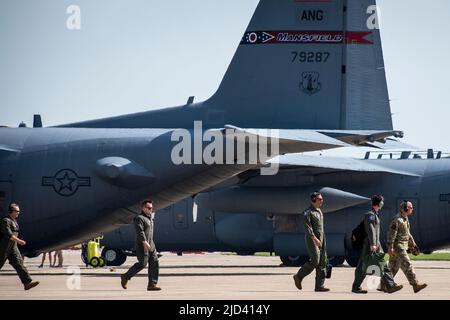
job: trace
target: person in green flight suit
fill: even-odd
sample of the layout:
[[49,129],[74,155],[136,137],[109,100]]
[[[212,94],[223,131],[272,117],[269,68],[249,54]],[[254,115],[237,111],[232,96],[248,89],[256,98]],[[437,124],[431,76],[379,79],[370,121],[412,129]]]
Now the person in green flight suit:
[[153,241],[153,216],[152,218],[153,204],[151,200],[145,200],[141,206],[141,214],[140,214],[134,218],[134,224],[136,233],[135,244],[136,253],[138,260],[125,274],[121,275],[121,284],[124,289],[127,289],[127,282],[148,265],[148,284],[147,291],[153,291],[162,290],[158,285],[157,287],[159,272],[159,264],[156,247]]
[[19,205],[15,203],[11,203],[8,207],[8,215],[1,219],[0,236],[0,271],[7,259],[16,271],[26,291],[38,285],[39,281],[32,281],[30,274],[24,265],[24,262],[21,254],[18,248],[18,245],[26,245],[25,241],[19,238],[19,226],[17,222],[20,213],[20,209]]
[[[372,197],[372,209],[364,215],[364,219],[365,233],[366,235],[358,264],[355,270],[355,278],[352,287],[352,292],[359,294],[366,294],[367,290],[362,290],[361,285],[365,278],[367,270],[364,270],[365,263],[371,255],[383,255],[384,253],[380,240],[380,226],[381,228],[379,213],[384,205],[384,198],[380,195],[376,195]],[[388,293],[392,293],[402,289],[403,285],[398,285],[394,282],[393,275],[385,263],[380,271],[381,275],[380,290]]]
[[295,285],[300,291],[302,288],[302,280],[314,270],[316,270],[315,289],[316,292],[326,292],[331,290],[328,288],[324,287],[324,285],[326,274],[327,258],[326,249],[326,242],[324,230],[323,214],[320,208],[323,203],[323,196],[317,191],[310,195],[311,205],[304,213],[305,242],[310,260],[303,265],[293,277]]

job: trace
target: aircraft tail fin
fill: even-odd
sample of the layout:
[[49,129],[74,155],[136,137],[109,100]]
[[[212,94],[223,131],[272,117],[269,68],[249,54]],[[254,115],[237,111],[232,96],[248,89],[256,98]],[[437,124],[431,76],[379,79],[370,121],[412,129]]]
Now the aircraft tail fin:
[[264,127],[337,129],[356,130],[392,130],[392,122],[386,82],[379,29],[373,28],[376,21],[375,0],[338,0],[316,1],[290,0],[261,0],[255,12],[218,90],[209,101],[215,109],[219,106],[228,122],[241,125],[245,122],[252,122],[252,126]]
[[345,76],[345,95],[343,124],[349,129],[366,129],[369,127],[380,126],[392,128],[391,110],[386,78],[379,24],[379,17],[375,0],[353,0],[347,2],[347,33],[354,33],[364,29],[371,33],[368,37],[372,43],[367,45],[350,44],[346,46],[345,55],[345,59],[347,68]]

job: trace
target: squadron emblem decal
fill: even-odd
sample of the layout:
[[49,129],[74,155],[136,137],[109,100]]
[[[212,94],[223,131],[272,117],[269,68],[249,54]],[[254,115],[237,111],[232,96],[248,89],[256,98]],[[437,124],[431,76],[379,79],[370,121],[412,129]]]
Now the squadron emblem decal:
[[363,45],[373,44],[369,37],[373,32],[359,32],[327,31],[271,31],[267,30],[265,31],[247,31],[242,38],[240,44],[243,45],[266,44],[297,44],[301,43],[316,44],[365,44]]
[[316,93],[321,90],[321,82],[319,82],[320,73],[316,72],[303,72],[301,77],[300,84],[300,89],[305,93],[309,95],[312,95]]
[[79,177],[77,173],[70,169],[63,169],[58,171],[55,175],[51,177],[47,176],[42,177],[42,186],[49,187],[51,186],[57,194],[68,197],[74,195],[77,191],[79,187],[87,187],[91,186],[90,177]]

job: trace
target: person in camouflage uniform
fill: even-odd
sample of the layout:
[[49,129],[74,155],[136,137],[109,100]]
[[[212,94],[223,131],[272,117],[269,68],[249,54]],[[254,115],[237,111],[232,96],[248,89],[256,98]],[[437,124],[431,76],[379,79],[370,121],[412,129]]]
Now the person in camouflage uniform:
[[387,239],[389,259],[389,267],[394,277],[400,268],[401,268],[409,282],[413,287],[414,292],[416,293],[425,288],[428,284],[421,284],[418,282],[409,257],[407,251],[410,250],[414,255],[418,255],[420,252],[418,247],[415,242],[413,237],[410,232],[410,226],[408,216],[412,214],[413,210],[413,206],[412,202],[404,200],[400,205],[400,212],[393,219],[390,224]]
[[323,196],[318,192],[311,193],[311,207],[304,212],[305,241],[310,260],[303,265],[293,277],[296,286],[299,290],[303,289],[301,283],[304,277],[310,274],[315,268],[316,272],[315,291],[318,292],[326,292],[331,290],[324,287],[324,283],[326,275],[327,258],[326,249],[326,242],[323,223],[323,214],[320,208],[323,203]]

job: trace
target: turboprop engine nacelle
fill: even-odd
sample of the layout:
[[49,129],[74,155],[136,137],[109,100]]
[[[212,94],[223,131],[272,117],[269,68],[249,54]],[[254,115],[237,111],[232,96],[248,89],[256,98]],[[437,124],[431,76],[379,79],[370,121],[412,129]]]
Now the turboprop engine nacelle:
[[324,201],[322,209],[323,213],[331,212],[365,203],[371,199],[359,195],[328,187],[321,188],[307,187],[241,187],[233,187],[206,192],[198,194],[194,199],[197,206],[220,212],[239,213],[256,213],[301,214],[310,204],[310,194],[317,190],[323,195]]

